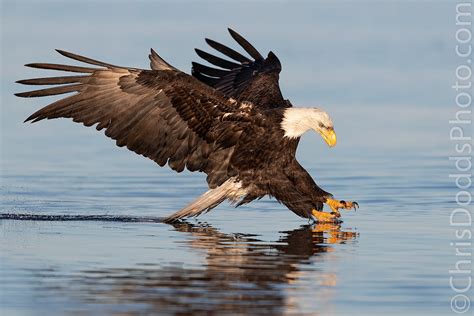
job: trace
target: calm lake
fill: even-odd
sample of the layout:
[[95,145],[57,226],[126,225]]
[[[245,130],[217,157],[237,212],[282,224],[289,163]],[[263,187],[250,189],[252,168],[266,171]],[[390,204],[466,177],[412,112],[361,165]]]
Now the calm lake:
[[[62,221],[1,221],[1,255],[2,303],[5,314],[125,314],[183,314],[189,312],[274,315],[300,313],[331,315],[366,314],[417,314],[446,315],[449,310],[447,272],[452,262],[447,241],[452,233],[445,217],[449,210],[446,193],[446,184],[437,175],[443,168],[443,159],[417,160],[406,163],[395,160],[372,159],[365,154],[364,162],[352,161],[350,176],[340,171],[343,161],[324,163],[329,170],[319,170],[320,181],[340,195],[355,198],[361,205],[360,211],[344,213],[344,224],[310,226],[274,201],[265,200],[237,209],[224,205],[197,220],[174,226],[154,222]],[[133,216],[164,216],[179,208],[204,189],[202,177],[164,172],[150,164],[148,168],[120,175],[98,169],[96,175],[62,171],[33,174],[5,175],[2,190],[2,212],[38,214]],[[371,165],[386,165],[384,175],[373,176]]]
[[[220,3],[159,4],[145,1],[136,5],[87,2],[66,6],[56,2],[2,2],[1,154],[0,221],[0,315],[289,315],[451,315],[450,299],[455,295],[449,285],[449,270],[455,266],[454,229],[448,222],[457,189],[448,175],[456,171],[448,158],[453,152],[448,121],[455,111],[452,87],[457,61],[454,56],[454,7],[448,2],[435,2],[427,12],[425,2],[364,2],[364,6],[345,2],[333,6],[332,2],[301,2],[293,7],[262,2],[240,6]],[[12,93],[24,90],[13,81],[53,74],[21,67],[25,63],[42,61],[61,63],[66,61],[52,50],[62,48],[111,63],[147,68],[146,56],[151,45],[176,67],[189,71],[194,47],[204,48],[204,36],[232,45],[225,28],[230,25],[247,37],[263,54],[272,49],[282,61],[281,83],[284,94],[297,106],[321,106],[333,116],[339,144],[330,150],[314,132],[303,137],[297,158],[322,187],[340,199],[358,201],[360,210],[344,212],[342,225],[311,225],[269,198],[236,209],[225,203],[206,215],[172,226],[156,221],[182,207],[206,190],[205,175],[186,172],[178,175],[122,148],[93,129],[87,129],[68,120],[54,120],[31,125],[21,123],[29,114],[52,100],[15,99]],[[10,220],[6,214],[21,214],[86,217],[83,221]]]

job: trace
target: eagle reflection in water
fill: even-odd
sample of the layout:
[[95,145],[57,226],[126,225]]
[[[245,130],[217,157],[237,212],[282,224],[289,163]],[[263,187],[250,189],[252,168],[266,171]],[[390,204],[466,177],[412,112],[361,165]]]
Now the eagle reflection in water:
[[184,246],[190,248],[189,256],[198,255],[203,250],[205,258],[205,265],[193,266],[180,266],[174,263],[169,266],[146,265],[135,268],[98,270],[83,271],[73,283],[83,299],[90,303],[103,305],[105,309],[111,308],[123,311],[166,315],[201,314],[211,315],[232,314],[258,314],[277,315],[300,310],[298,305],[291,293],[298,293],[298,280],[307,279],[314,280],[316,289],[314,299],[324,299],[331,295],[332,289],[337,283],[336,274],[323,271],[313,263],[335,260],[338,259],[330,254],[336,249],[334,245],[355,241],[359,233],[352,231],[343,231],[338,224],[306,225],[291,231],[283,232],[279,240],[275,242],[260,241],[255,235],[226,234],[206,224],[194,225],[182,222],[173,224],[176,230],[190,235]]

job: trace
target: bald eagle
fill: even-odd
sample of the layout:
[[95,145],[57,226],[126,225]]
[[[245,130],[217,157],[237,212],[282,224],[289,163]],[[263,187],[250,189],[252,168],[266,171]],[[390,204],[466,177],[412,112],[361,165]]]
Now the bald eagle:
[[[229,28],[230,36],[246,51],[248,57],[214,40],[206,39],[207,44],[221,54],[222,58],[197,49],[197,55],[217,68],[193,62],[192,76],[173,67],[151,49],[149,70],[117,66],[60,50],[58,54],[89,65],[79,66],[45,63],[32,63],[24,66],[35,68],[71,72],[78,75],[19,80],[18,83],[30,85],[55,85],[53,87],[15,94],[26,98],[70,94],[42,108],[24,120],[35,122],[45,119],[69,118],[86,126],[95,126],[97,130],[105,129],[105,135],[115,140],[117,144],[153,160],[160,166],[167,164],[178,173],[184,170],[204,172],[207,176],[208,191],[184,208],[166,218],[165,222],[173,222],[182,218],[196,216],[212,209],[225,200],[229,200],[238,206],[266,196],[274,197],[298,216],[321,222],[341,220],[339,209],[356,209],[358,203],[332,199],[332,195],[319,187],[308,173],[296,160],[295,155],[300,138],[308,130],[316,130],[330,147],[336,145],[336,136],[331,118],[325,111],[317,108],[295,108],[282,95],[279,86],[280,61],[272,51],[265,59],[245,38]],[[331,211],[323,213],[323,204],[327,204]]]

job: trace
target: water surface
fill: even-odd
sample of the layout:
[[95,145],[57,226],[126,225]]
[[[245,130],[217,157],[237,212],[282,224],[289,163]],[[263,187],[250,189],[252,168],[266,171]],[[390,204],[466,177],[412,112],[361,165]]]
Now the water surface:
[[436,173],[445,162],[434,159],[424,173],[432,176],[422,180],[417,175],[357,176],[357,172],[364,173],[364,164],[355,164],[356,174],[349,176],[328,171],[320,180],[343,196],[355,196],[361,205],[361,211],[345,213],[342,225],[309,225],[272,200],[265,200],[237,209],[225,204],[201,218],[173,226],[156,222],[148,222],[146,218],[164,216],[186,203],[203,185],[200,176],[176,176],[171,172],[152,171],[150,175],[112,177],[80,176],[5,176],[6,185],[2,186],[2,212],[31,214],[133,216],[144,217],[136,222],[94,221],[1,221],[2,303],[5,310],[28,314],[38,310],[50,314],[77,313],[144,313],[177,314],[189,312],[245,314],[275,314],[299,313],[346,314],[355,308],[363,314],[417,312],[443,315],[448,311],[445,273],[451,259],[443,255],[450,230],[442,216],[443,211],[447,212],[445,184],[436,180]]

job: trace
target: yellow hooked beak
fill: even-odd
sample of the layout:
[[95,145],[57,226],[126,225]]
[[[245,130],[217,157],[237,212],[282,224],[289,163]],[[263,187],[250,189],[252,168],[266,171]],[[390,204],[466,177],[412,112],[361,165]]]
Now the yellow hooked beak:
[[333,129],[329,129],[331,130],[322,130],[320,133],[323,138],[328,145],[329,147],[333,147],[336,145],[337,139],[336,135]]

